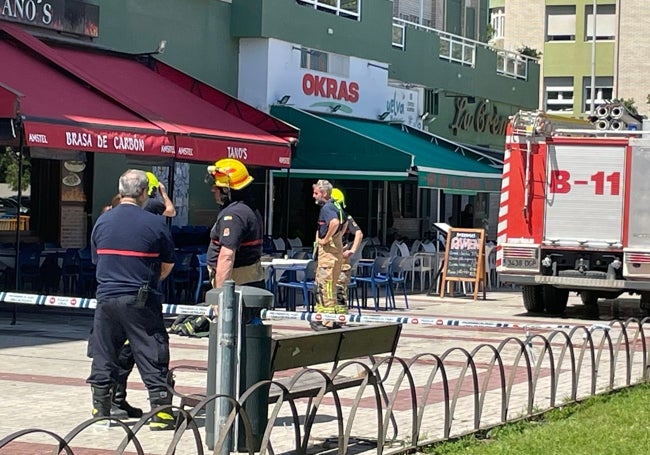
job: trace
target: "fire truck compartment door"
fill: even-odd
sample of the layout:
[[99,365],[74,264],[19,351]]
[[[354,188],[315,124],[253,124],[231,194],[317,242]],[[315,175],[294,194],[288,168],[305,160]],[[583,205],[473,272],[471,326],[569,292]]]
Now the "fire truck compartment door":
[[630,191],[629,206],[628,237],[628,247],[633,248],[650,248],[650,140],[644,139],[631,140],[632,150],[631,158],[629,190]]
[[544,240],[568,245],[577,242],[584,246],[604,246],[609,243],[622,243],[623,203],[625,146],[599,146],[549,145],[547,168],[545,225]]

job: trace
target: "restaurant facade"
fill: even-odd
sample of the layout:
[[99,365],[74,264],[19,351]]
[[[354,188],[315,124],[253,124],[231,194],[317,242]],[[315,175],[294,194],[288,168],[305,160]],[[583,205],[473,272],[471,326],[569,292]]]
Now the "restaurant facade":
[[[70,246],[84,246],[92,224],[116,190],[117,177],[128,167],[152,169],[172,190],[178,215],[171,221],[175,225],[210,225],[215,215],[215,204],[203,181],[206,164],[226,155],[242,159],[255,175],[268,235],[310,239],[316,212],[311,196],[311,184],[318,178],[329,178],[346,192],[349,206],[367,235],[385,238],[399,229],[410,236],[423,235],[433,222],[455,217],[469,200],[486,210],[479,217],[497,217],[492,207],[500,187],[500,155],[506,118],[520,108],[537,106],[538,65],[525,60],[525,78],[499,70],[503,56],[476,41],[403,20],[392,1],[353,2],[353,7],[328,8],[331,2],[286,0],[176,1],[164,0],[79,2],[59,0],[40,3],[36,14],[5,8],[0,16],[2,45],[42,72],[37,82],[24,77],[0,78],[0,132],[2,144],[29,157],[32,203],[29,235]],[[476,38],[486,31],[483,23],[476,18]]]

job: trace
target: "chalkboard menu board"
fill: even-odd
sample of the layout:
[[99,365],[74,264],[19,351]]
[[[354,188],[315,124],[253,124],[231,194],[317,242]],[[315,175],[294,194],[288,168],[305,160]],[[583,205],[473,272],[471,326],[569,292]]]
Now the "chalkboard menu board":
[[[476,300],[479,284],[485,280],[484,273],[484,241],[485,231],[482,229],[474,229],[452,228],[447,232],[447,238],[441,290],[441,297],[444,297],[446,285],[448,281],[470,281],[475,283],[474,290],[474,297]],[[484,293],[485,295],[485,286],[483,286]]]

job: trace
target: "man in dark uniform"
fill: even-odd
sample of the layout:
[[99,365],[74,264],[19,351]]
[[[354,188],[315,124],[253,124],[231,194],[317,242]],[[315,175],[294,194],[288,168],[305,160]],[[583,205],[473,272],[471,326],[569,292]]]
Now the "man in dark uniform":
[[264,279],[261,261],[263,237],[263,222],[259,211],[251,209],[250,184],[253,180],[244,164],[235,159],[227,158],[216,162],[214,166],[208,166],[208,176],[216,202],[222,208],[210,233],[210,242],[207,254],[207,261],[213,287],[220,288],[226,280],[231,279],[238,285],[246,285],[264,288]]
[[[351,259],[355,254],[360,253],[355,257],[361,257],[360,249],[363,238],[363,232],[354,219],[346,210],[345,197],[342,191],[335,187],[332,191],[332,199],[337,207],[343,214],[344,223],[343,228],[343,262],[341,267],[341,271],[337,285],[342,288],[342,294],[347,300],[347,288],[351,278],[352,272],[352,266],[356,267],[356,263],[351,265]],[[347,240],[351,235],[353,239],[351,243]]]
[[[93,358],[91,373],[87,380],[91,385],[93,396],[93,416],[98,417],[110,416],[111,400],[111,387],[117,381],[119,352],[128,338],[142,379],[149,392],[149,398],[152,408],[171,405],[172,396],[167,387],[167,379],[169,367],[169,346],[162,313],[161,295],[156,291],[159,281],[168,276],[174,265],[174,246],[170,232],[163,218],[141,209],[148,197],[149,182],[145,171],[128,170],[119,179],[120,204],[100,217],[93,229],[91,240],[93,262],[97,264],[97,306],[90,340]],[[174,417],[169,407],[156,412],[150,423],[150,430],[174,429]]]
[[[130,417],[139,419],[142,415],[142,410],[132,406],[127,402],[127,384],[128,378],[133,369],[135,362],[128,339],[124,346],[119,353],[119,368],[117,381],[112,391],[112,399],[111,416],[116,417],[121,419]],[[151,172],[146,172],[148,180],[148,197],[143,208],[147,211],[156,215],[163,215],[169,217],[174,217],[176,213],[174,205],[168,196],[164,184],[158,181],[157,177]],[[119,203],[119,197],[116,202]],[[113,202],[113,206],[117,205]]]

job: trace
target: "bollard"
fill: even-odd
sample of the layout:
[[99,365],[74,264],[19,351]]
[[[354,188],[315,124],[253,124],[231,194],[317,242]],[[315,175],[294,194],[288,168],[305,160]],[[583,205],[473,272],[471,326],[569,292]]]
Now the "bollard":
[[[234,397],[238,394],[236,390],[237,378],[238,333],[240,309],[238,304],[239,300],[235,295],[234,281],[227,279],[222,289],[213,289],[206,294],[206,302],[210,305],[218,304],[218,311],[216,327],[216,337],[213,337],[213,329],[210,333],[209,350],[215,353],[214,359],[209,358],[208,366],[209,374],[207,386],[207,394],[213,389],[213,393]],[[221,427],[227,419],[232,409],[232,405],[224,399],[217,399],[210,408],[213,409],[212,426],[206,421],[206,442],[211,451],[214,447],[215,439],[219,439]],[[229,454],[233,443],[233,430],[231,429],[220,452],[221,455]],[[210,409],[206,409],[206,420],[209,414]],[[213,364],[209,363],[213,360]]]
[[[261,319],[261,311],[272,307],[274,295],[267,290],[248,286],[237,287],[242,303],[241,346],[239,396],[256,383],[271,379],[270,363],[271,359],[271,325],[263,323]],[[238,425],[237,448],[239,452],[251,450],[258,452],[261,447],[261,442],[268,420],[268,393],[270,387],[267,385],[256,390],[245,402],[244,407],[250,419],[252,428],[252,447],[247,446],[246,434],[243,424]]]
[[[271,334],[271,326],[263,324],[260,316],[262,309],[271,308],[273,301],[273,294],[263,289],[246,286],[234,288],[234,281],[225,281],[223,289],[213,289],[206,294],[206,303],[210,305],[218,305],[218,317],[216,323],[211,323],[208,350],[207,396],[222,394],[238,398],[251,386],[261,381],[270,379]],[[249,448],[244,427],[240,420],[233,428],[225,441],[220,454],[226,454],[233,450],[244,451],[259,451],[262,439],[267,423],[269,385],[259,389],[246,400],[244,407],[251,421],[253,447]],[[214,450],[215,442],[219,439],[220,429],[232,410],[232,406],[223,399],[217,399],[206,406],[206,444],[210,450]]]

